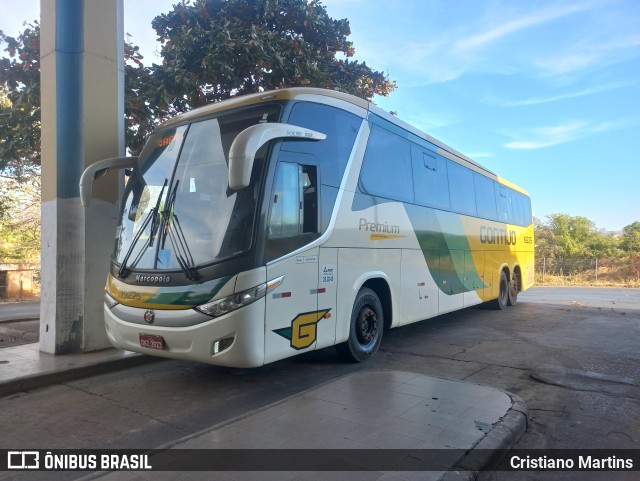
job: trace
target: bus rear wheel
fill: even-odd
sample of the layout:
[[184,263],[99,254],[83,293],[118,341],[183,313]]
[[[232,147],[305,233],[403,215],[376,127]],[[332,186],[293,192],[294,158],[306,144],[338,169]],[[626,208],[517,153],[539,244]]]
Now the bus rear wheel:
[[509,292],[510,288],[507,276],[504,270],[500,274],[499,289],[499,293],[498,298],[493,301],[493,307],[496,309],[501,310],[505,309],[508,305],[509,299]]
[[351,317],[348,341],[335,347],[339,354],[346,360],[350,362],[362,362],[372,357],[377,351],[381,343],[384,325],[384,318],[382,305],[377,295],[373,290],[366,288],[362,288],[356,297]]
[[517,301],[519,289],[519,284],[517,275],[514,270],[511,277],[511,281],[509,284],[509,288],[508,297],[507,301],[509,306],[514,306]]

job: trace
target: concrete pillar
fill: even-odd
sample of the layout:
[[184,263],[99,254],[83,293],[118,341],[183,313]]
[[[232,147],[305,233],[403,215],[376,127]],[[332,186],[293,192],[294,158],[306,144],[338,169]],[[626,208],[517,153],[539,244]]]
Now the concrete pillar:
[[124,103],[123,0],[41,0],[42,196],[42,257],[40,351],[61,354],[101,349],[109,346],[104,327],[103,314],[103,291],[114,241],[119,185],[117,173],[110,173],[94,185],[92,205],[88,210],[80,206],[78,182],[84,168],[97,160],[124,155]]

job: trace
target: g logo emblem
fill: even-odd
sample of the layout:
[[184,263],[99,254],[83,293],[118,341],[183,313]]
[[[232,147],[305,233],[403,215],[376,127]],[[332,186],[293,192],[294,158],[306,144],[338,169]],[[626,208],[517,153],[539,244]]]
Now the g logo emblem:
[[272,331],[290,341],[290,346],[297,350],[305,349],[310,346],[316,341],[317,335],[317,324],[331,309],[316,311],[300,314],[293,319],[290,327],[279,329]]

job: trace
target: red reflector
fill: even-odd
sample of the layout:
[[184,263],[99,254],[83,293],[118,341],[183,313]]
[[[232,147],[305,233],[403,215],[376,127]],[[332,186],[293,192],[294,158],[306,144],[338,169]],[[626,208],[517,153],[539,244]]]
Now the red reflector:
[[290,292],[285,292],[281,294],[283,298],[287,298],[291,297],[292,293]]
[[318,294],[325,293],[326,291],[326,289],[324,288],[320,288],[317,290]]

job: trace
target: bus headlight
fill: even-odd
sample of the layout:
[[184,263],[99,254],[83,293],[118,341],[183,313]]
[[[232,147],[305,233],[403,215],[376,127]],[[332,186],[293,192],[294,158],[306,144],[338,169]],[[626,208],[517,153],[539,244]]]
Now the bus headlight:
[[207,315],[214,317],[219,317],[254,302],[262,297],[283,283],[284,276],[280,277],[241,292],[213,301],[207,303],[197,307],[195,309]]

